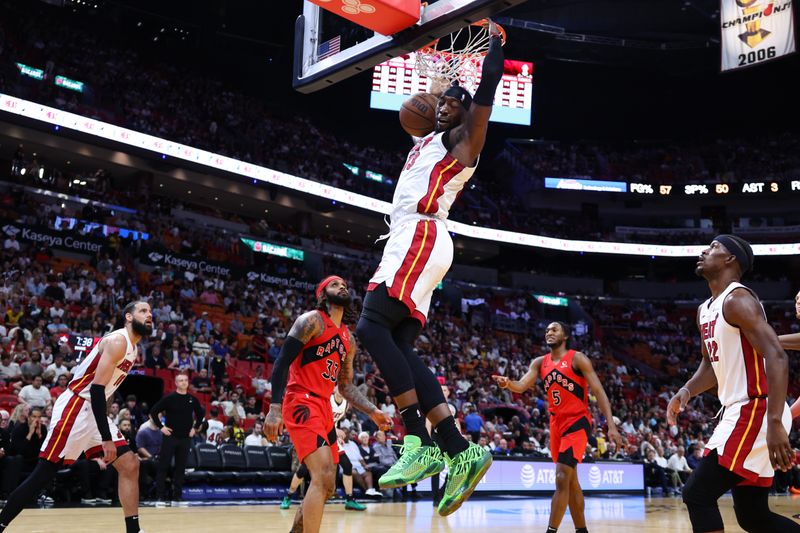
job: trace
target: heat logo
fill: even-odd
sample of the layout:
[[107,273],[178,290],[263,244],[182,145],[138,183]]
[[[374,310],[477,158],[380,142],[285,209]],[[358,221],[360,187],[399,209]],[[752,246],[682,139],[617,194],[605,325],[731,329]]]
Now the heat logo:
[[723,29],[744,25],[746,30],[738,35],[739,39],[751,48],[755,48],[765,40],[771,33],[770,31],[761,27],[761,20],[775,14],[791,8],[792,0],[776,5],[773,1],[765,5],[761,4],[757,4],[757,0],[736,0],[736,4],[741,10],[740,16],[734,19],[726,21],[721,25]]

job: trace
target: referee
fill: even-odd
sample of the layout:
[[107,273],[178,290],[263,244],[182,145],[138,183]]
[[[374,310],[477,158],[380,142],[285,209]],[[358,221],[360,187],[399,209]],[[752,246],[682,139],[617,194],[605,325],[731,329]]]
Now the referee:
[[[172,501],[180,501],[186,464],[191,445],[191,440],[204,421],[205,411],[198,400],[192,395],[187,393],[189,384],[188,374],[180,373],[175,377],[176,391],[160,399],[152,408],[150,412],[150,418],[164,435],[160,451],[156,483],[157,501],[165,501],[165,480],[173,455],[175,459],[175,468],[172,478],[173,487],[172,494]],[[160,421],[161,412],[165,414],[165,425]]]

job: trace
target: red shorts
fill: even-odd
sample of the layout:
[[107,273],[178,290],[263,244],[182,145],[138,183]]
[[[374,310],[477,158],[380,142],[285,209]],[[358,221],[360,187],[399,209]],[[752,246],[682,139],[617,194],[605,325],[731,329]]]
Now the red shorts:
[[586,416],[573,421],[569,424],[563,424],[554,420],[551,424],[550,442],[552,459],[554,463],[560,463],[568,466],[573,467],[582,462],[586,450],[591,424]]
[[328,446],[335,464],[339,463],[339,453],[333,419],[333,415],[329,398],[322,398],[309,392],[287,391],[282,406],[282,414],[284,422],[301,464],[307,456],[323,446]]

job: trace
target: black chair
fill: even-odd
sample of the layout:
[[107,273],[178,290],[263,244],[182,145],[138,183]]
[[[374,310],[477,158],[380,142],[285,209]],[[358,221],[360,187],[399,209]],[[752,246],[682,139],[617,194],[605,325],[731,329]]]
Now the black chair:
[[187,483],[206,483],[209,479],[209,472],[198,468],[198,464],[196,448],[192,447],[189,451],[187,459],[185,475],[184,478]]
[[199,470],[206,471],[208,481],[213,482],[230,482],[236,480],[232,472],[225,472],[222,458],[220,453],[215,445],[207,443],[200,443],[195,448],[197,456],[197,467]]
[[234,444],[221,444],[219,449],[224,469],[233,474],[234,478],[237,482],[251,482],[259,478],[256,473],[248,471],[246,458],[243,449]]
[[270,471],[270,464],[266,452],[267,448],[260,446],[244,446],[244,453],[247,463],[247,469],[256,475],[259,481],[265,483],[283,480],[283,476],[279,473]]
[[269,461],[270,471],[279,475],[281,480],[290,481],[292,477],[291,464],[291,455],[288,449],[281,447],[276,446],[266,448],[267,457]]

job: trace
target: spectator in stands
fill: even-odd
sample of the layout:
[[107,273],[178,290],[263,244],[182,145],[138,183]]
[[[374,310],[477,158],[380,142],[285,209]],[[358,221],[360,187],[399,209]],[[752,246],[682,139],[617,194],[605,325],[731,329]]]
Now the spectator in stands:
[[692,471],[687,462],[685,455],[685,450],[683,446],[679,445],[675,453],[671,455],[667,463],[667,468],[675,472],[679,478],[680,486],[681,486],[685,483]]
[[644,469],[645,485],[647,490],[647,494],[650,495],[653,488],[661,488],[664,496],[668,494],[670,490],[668,484],[668,479],[665,468],[658,464],[656,457],[656,450],[653,448],[647,448],[646,457],[644,461]]
[[207,311],[203,311],[200,318],[197,319],[194,324],[194,331],[197,333],[201,333],[204,326],[206,332],[210,331],[213,327],[212,322],[208,319],[209,315]]
[[54,381],[58,382],[60,376],[65,375],[68,380],[71,376],[70,370],[64,362],[64,356],[59,352],[54,355],[53,362],[46,367],[45,372],[54,372]]
[[212,405],[219,405],[222,409],[223,414],[227,417],[233,418],[237,424],[242,420],[246,418],[246,414],[243,407],[240,402],[240,398],[238,392],[231,392],[227,400],[216,402],[212,402]]
[[39,376],[40,378],[44,371],[44,369],[40,362],[41,358],[39,350],[35,350],[30,353],[28,360],[23,363],[20,367],[23,376],[23,380],[27,383],[31,383],[34,377]]
[[380,405],[380,409],[391,418],[394,418],[396,414],[396,407],[393,402],[391,396],[387,395],[384,401]]
[[255,390],[257,396],[263,396],[267,392],[271,392],[271,381],[263,376],[263,365],[256,365],[255,373],[251,381],[251,385]]
[[126,397],[125,406],[129,412],[132,424],[135,431],[142,425],[147,418],[142,408],[138,403],[136,395],[130,394]]
[[602,459],[609,460],[623,460],[622,455],[618,452],[617,448],[617,444],[612,440],[607,443],[605,451],[601,455]]
[[47,434],[47,426],[42,423],[42,409],[35,407],[31,408],[27,417],[27,423],[17,423],[14,427],[11,433],[10,455],[21,457],[21,463],[22,471],[27,473],[31,472],[34,468],[38,459],[39,451]]
[[484,423],[483,418],[479,415],[474,407],[471,407],[468,414],[464,419],[465,429],[466,433],[470,435],[472,441],[477,443],[481,432],[484,428]]
[[268,352],[269,344],[265,333],[264,332],[263,325],[260,320],[256,320],[254,324],[254,328],[252,332],[252,336],[250,342],[250,351],[254,360],[266,362],[268,358]]
[[206,342],[206,337],[200,333],[192,344],[192,355],[194,356],[195,364],[195,368],[208,368],[209,362],[209,355],[212,347]]
[[246,404],[244,407],[244,411],[247,419],[256,419],[263,416],[262,409],[257,403],[257,399],[254,395],[247,398]]
[[208,372],[206,368],[201,368],[194,376],[192,379],[192,388],[193,392],[200,393],[211,393],[212,390],[211,385],[211,381],[208,376]]
[[228,326],[229,335],[234,339],[244,332],[245,327],[242,319],[242,315],[240,312],[236,312],[233,319],[230,322]]
[[2,352],[0,359],[0,378],[6,385],[15,383],[21,381],[22,377],[21,369],[19,364],[13,361],[10,354],[6,352]]
[[379,479],[397,460],[397,455],[392,446],[391,442],[387,440],[385,432],[380,430],[375,433],[375,441],[372,446],[374,456],[377,460],[377,464],[373,469],[373,474]]
[[36,375],[33,379],[31,384],[24,386],[20,391],[18,396],[21,402],[29,405],[32,407],[43,409],[52,404],[52,398],[49,390],[42,385],[43,381],[41,375]]
[[153,344],[147,352],[145,360],[145,367],[153,369],[165,369],[169,367],[169,363],[162,352],[160,344]]
[[263,424],[260,422],[256,422],[253,427],[251,432],[246,438],[244,442],[244,446],[260,446],[264,447],[272,445],[263,435]]
[[67,374],[61,374],[56,380],[54,385],[50,388],[49,393],[54,402],[60,394],[66,390],[69,382]]
[[354,482],[368,495],[373,496],[381,496],[381,494],[374,489],[372,473],[368,470],[360,452],[359,447],[351,437],[353,432],[344,431],[344,451],[351,462],[353,467],[352,473]]
[[493,455],[506,456],[510,455],[510,451],[508,447],[508,442],[505,438],[501,438],[498,444],[492,452]]
[[243,429],[238,424],[236,417],[231,416],[227,418],[226,425],[220,435],[220,443],[230,443],[235,444],[238,446],[242,446],[245,438]]
[[194,359],[188,350],[182,349],[172,360],[168,367],[168,368],[172,369],[176,369],[182,371],[195,371],[195,366]]
[[697,444],[696,443],[692,449],[691,455],[686,459],[688,465],[691,470],[695,470],[701,462],[703,458],[703,452],[704,446]]

